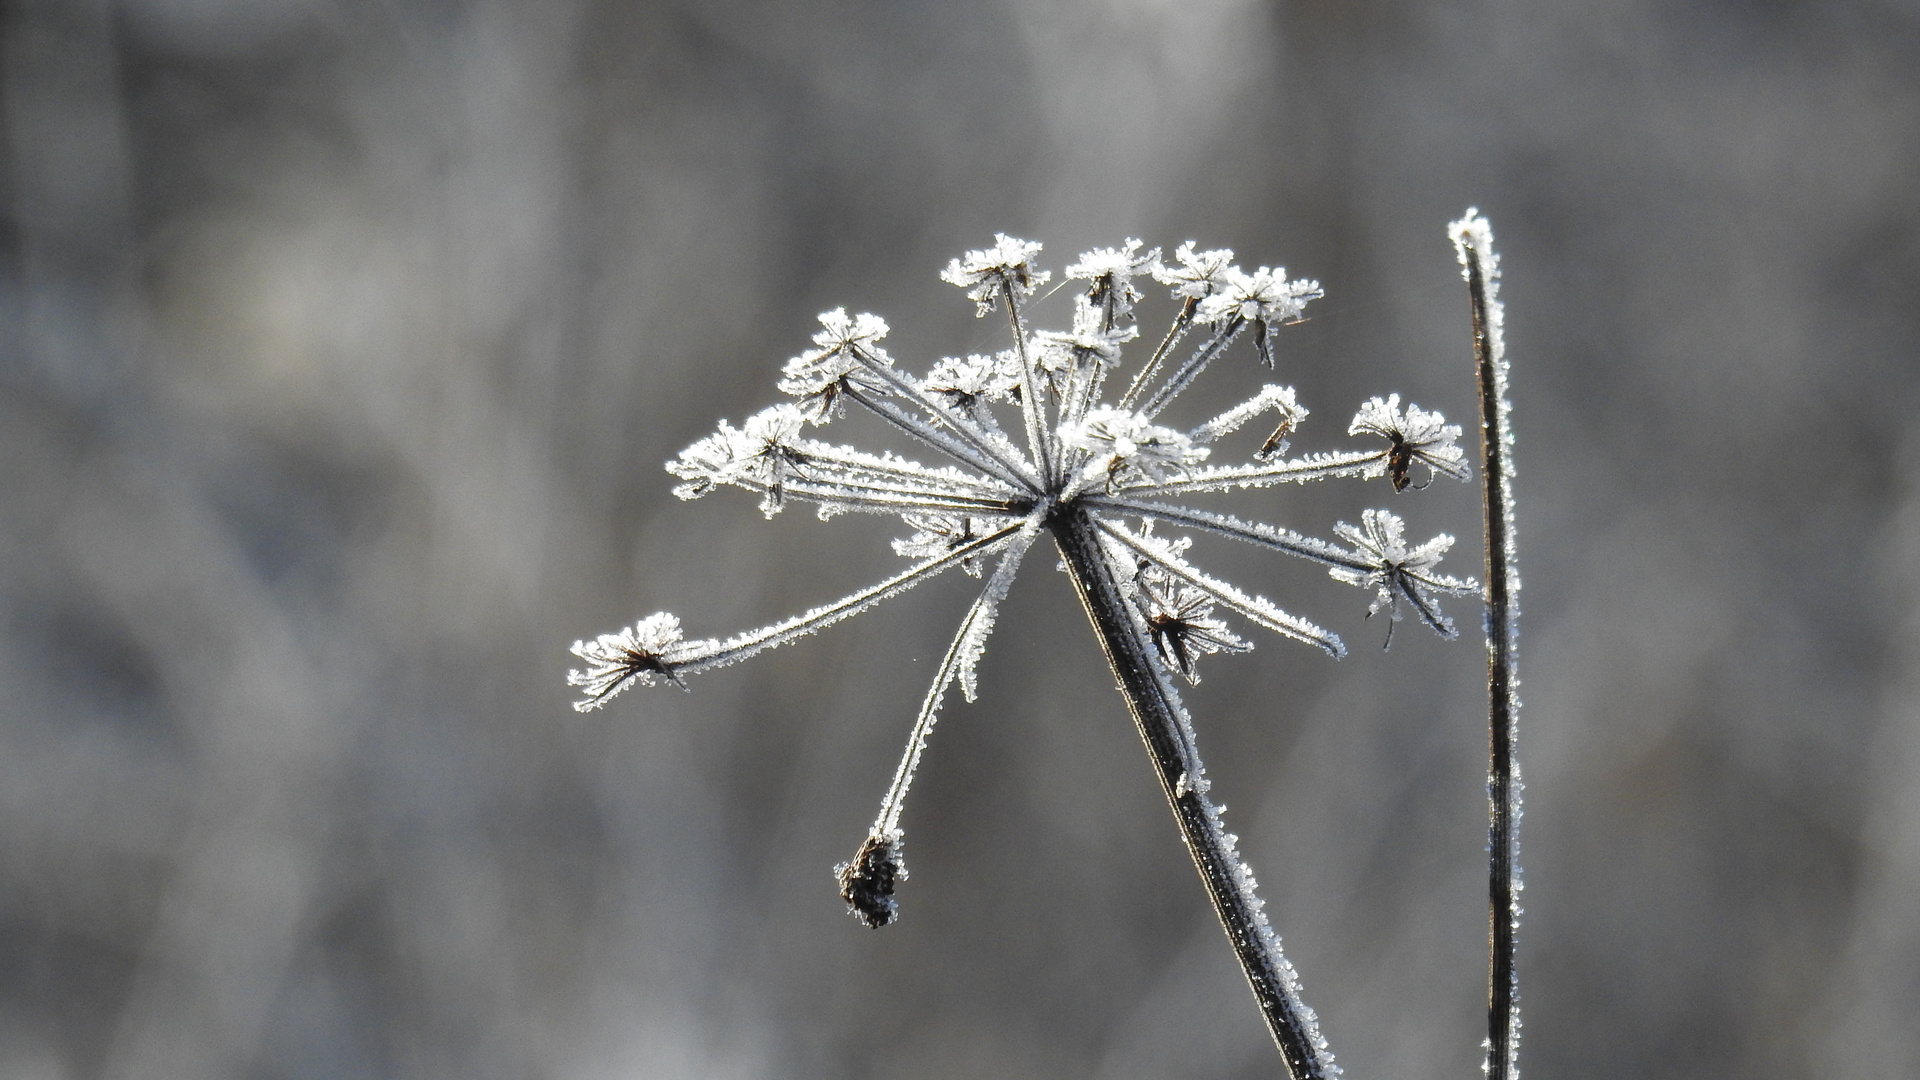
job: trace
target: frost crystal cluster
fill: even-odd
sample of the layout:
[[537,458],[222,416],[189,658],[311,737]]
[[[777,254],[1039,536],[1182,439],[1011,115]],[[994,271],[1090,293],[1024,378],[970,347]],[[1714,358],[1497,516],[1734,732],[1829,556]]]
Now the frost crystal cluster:
[[[912,566],[859,592],[775,624],[727,638],[685,639],[677,617],[663,613],[572,648],[585,666],[569,673],[583,711],[598,707],[633,683],[675,682],[813,633],[954,567],[985,579],[927,693],[876,822],[854,859],[836,869],[843,897],[858,920],[877,928],[896,918],[895,882],[903,877],[901,818],[904,799],[945,694],[954,683],[973,701],[977,665],[1022,559],[1043,532],[1052,537],[1093,621],[1222,915],[1296,1077],[1336,1072],[1254,893],[1253,880],[1221,825],[1172,674],[1197,683],[1200,658],[1252,648],[1227,625],[1230,617],[1341,656],[1345,649],[1336,634],[1197,568],[1186,556],[1191,540],[1168,529],[1206,531],[1319,564],[1340,580],[1374,591],[1372,609],[1398,621],[1407,609],[1443,636],[1455,634],[1435,596],[1478,588],[1435,570],[1450,536],[1408,545],[1400,518],[1385,510],[1365,510],[1359,527],[1336,523],[1331,541],[1189,505],[1188,496],[1335,478],[1387,478],[1396,493],[1417,473],[1468,478],[1457,426],[1394,395],[1361,405],[1347,433],[1365,441],[1353,450],[1284,456],[1308,413],[1289,386],[1263,385],[1237,407],[1185,427],[1170,416],[1177,397],[1240,337],[1250,337],[1257,362],[1273,369],[1280,329],[1299,320],[1321,287],[1276,269],[1241,270],[1230,251],[1179,246],[1169,262],[1137,240],[1086,253],[1064,273],[1078,288],[1068,329],[1034,330],[1027,320],[1032,297],[1052,276],[1034,264],[1042,245],[1001,235],[994,245],[953,260],[943,274],[986,314],[1005,316],[1012,344],[999,354],[941,358],[921,377],[898,365],[882,346],[888,325],[874,314],[824,313],[813,346],[788,362],[777,387],[793,399],[716,430],[667,463],[685,500],[730,486],[755,494],[768,517],[795,500],[814,505],[822,518],[847,511],[899,516],[908,533],[893,546]],[[814,438],[808,433],[844,416],[850,406],[874,414],[944,460],[933,465]],[[1128,372],[1122,352],[1139,337],[1134,308],[1147,278],[1170,288],[1178,313],[1142,364]],[[1236,458],[1229,438],[1250,425],[1254,434]]]

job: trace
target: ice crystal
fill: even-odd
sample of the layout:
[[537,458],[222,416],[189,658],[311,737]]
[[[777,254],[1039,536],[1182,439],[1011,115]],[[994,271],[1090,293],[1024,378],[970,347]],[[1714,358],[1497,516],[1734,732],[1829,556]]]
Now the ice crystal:
[[1287,437],[1308,416],[1308,410],[1296,402],[1293,388],[1268,384],[1258,393],[1246,401],[1196,428],[1190,435],[1195,442],[1210,442],[1236,430],[1255,417],[1269,411],[1278,413],[1279,419],[1274,430],[1253,453],[1254,458],[1262,462],[1286,451],[1289,445]]
[[877,343],[888,334],[888,325],[877,316],[863,313],[850,319],[842,308],[818,316],[824,328],[813,336],[816,346],[789,361],[777,386],[783,392],[799,397],[804,415],[818,425],[842,413],[842,396],[857,388],[885,394],[887,385],[864,369],[867,364],[888,365],[891,361]]
[[[1450,536],[1409,547],[1398,516],[1366,510],[1360,528],[1338,524],[1333,541],[1182,504],[1185,496],[1337,478],[1389,478],[1398,492],[1413,461],[1445,475],[1466,476],[1456,426],[1393,395],[1363,405],[1348,434],[1386,438],[1386,445],[1284,457],[1307,414],[1291,387],[1268,383],[1237,405],[1188,429],[1161,419],[1183,391],[1250,328],[1258,361],[1272,368],[1279,328],[1299,321],[1321,286],[1278,269],[1240,270],[1231,251],[1180,244],[1169,264],[1137,240],[1085,253],[1065,274],[1082,283],[1066,331],[1030,330],[1027,309],[1049,274],[1035,265],[1042,245],[1000,234],[990,246],[953,260],[941,276],[975,301],[978,315],[1004,309],[1013,342],[1000,354],[942,358],[923,379],[897,364],[880,346],[888,327],[875,315],[827,311],[811,348],[789,361],[777,385],[796,400],[719,427],[668,464],[684,500],[732,486],[756,495],[768,516],[795,500],[815,504],[823,516],[849,511],[896,516],[911,532],[892,546],[916,565],[868,588],[790,619],[726,639],[682,640],[678,619],[662,613],[573,649],[587,666],[568,677],[584,694],[574,707],[593,710],[632,683],[674,682],[818,631],[956,566],[977,577],[998,557],[934,675],[875,823],[854,859],[834,869],[842,897],[861,923],[880,927],[897,917],[905,798],[949,688],[974,699],[979,660],[1026,552],[1043,530],[1051,535],[1082,594],[1144,731],[1150,711],[1162,725],[1163,778],[1191,842],[1209,847],[1224,875],[1208,885],[1245,919],[1235,940],[1289,1058],[1315,1076],[1335,1073],[1315,1026],[1215,805],[1172,674],[1197,682],[1200,658],[1252,649],[1228,624],[1229,616],[1341,656],[1339,636],[1189,563],[1190,538],[1164,529],[1204,531],[1306,560],[1376,594],[1368,614],[1409,608],[1443,636],[1454,634],[1435,597],[1476,588],[1435,570]],[[805,437],[805,429],[840,418],[851,402],[945,459],[936,466]],[[1169,328],[1117,396],[1106,391],[1136,330],[1137,280],[1147,276],[1168,287],[1179,307]],[[1257,421],[1244,458],[1218,463],[1236,432]],[[1178,363],[1172,359],[1184,336],[1197,330],[1203,339]],[[1018,410],[1019,422],[1003,427],[995,408]]]
[[1232,319],[1252,323],[1257,328],[1256,347],[1261,363],[1270,368],[1276,366],[1273,351],[1274,336],[1280,326],[1301,320],[1306,302],[1324,295],[1318,282],[1304,279],[1286,281],[1284,269],[1260,268],[1251,275],[1229,266],[1215,290],[1201,302],[1194,316],[1200,321],[1217,325]]
[[1092,473],[1112,477],[1122,470],[1131,470],[1150,481],[1164,479],[1204,460],[1210,451],[1182,432],[1156,424],[1141,414],[1104,406],[1092,410],[1080,420],[1061,426],[1060,437],[1064,446],[1089,452],[1094,456],[1087,466]]
[[775,405],[748,418],[738,430],[721,420],[719,431],[689,446],[667,469],[689,482],[673,489],[680,499],[695,499],[725,484],[757,488],[762,494],[761,509],[769,518],[783,508],[786,483],[803,471],[808,456],[795,445],[808,413],[794,405]]
[[983,412],[974,413],[974,405],[985,402],[1008,403],[1016,400],[1019,387],[1019,359],[1012,349],[991,356],[972,354],[963,358],[947,357],[935,364],[923,382],[925,388],[945,398],[949,404],[974,414],[976,420],[990,419],[992,414]]
[[1113,325],[1115,316],[1090,297],[1084,295],[1077,298],[1073,329],[1066,332],[1043,332],[1035,337],[1042,355],[1041,366],[1050,372],[1069,370],[1081,359],[1097,360],[1104,368],[1119,361],[1122,346],[1137,337],[1137,328],[1130,324],[1123,326]]
[[[938,558],[973,543],[993,532],[993,520],[968,516],[906,513],[902,515],[905,523],[917,529],[912,537],[893,540],[893,548],[897,555],[919,558]],[[980,577],[979,558],[975,557],[962,563],[962,570],[974,578]]]

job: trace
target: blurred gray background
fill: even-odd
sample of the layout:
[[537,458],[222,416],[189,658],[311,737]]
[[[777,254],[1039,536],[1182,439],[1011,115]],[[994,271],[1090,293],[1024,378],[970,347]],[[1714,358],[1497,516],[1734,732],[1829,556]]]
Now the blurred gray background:
[[[895,571],[886,521],[789,513],[766,523],[740,492],[680,504],[660,463],[714,426],[775,401],[774,376],[832,306],[883,313],[906,365],[1004,344],[937,271],[999,230],[1043,240],[1055,272],[1087,246],[1192,239],[1323,281],[1329,296],[1283,338],[1281,374],[1316,412],[1295,445],[1338,449],[1354,406],[1393,390],[1463,421],[1473,410],[1467,310],[1444,226],[1471,204],[1491,215],[1505,260],[1519,445],[1528,778],[1525,1068],[1532,1077],[1920,1077],[1920,6],[1913,2],[1134,0],[992,3],[525,0],[8,0],[0,12],[0,1078],[1254,1078],[1279,1068],[1083,619],[1047,553],[1031,558],[984,665],[981,702],[948,710],[910,807],[902,921],[872,933],[846,917],[829,873],[861,840],[969,584],[944,579],[800,645],[584,716],[569,709],[567,645],[666,608],[699,637],[756,626]],[[1339,1058],[1354,1078],[1477,1077],[1485,965],[1482,649],[1405,626],[1387,654],[1361,595],[1303,564],[1203,541],[1198,561],[1345,634],[1346,661],[1267,637],[1251,657],[1213,658],[1191,698],[1218,785]],[[1414,495],[1346,482],[1209,501],[1321,535],[1373,505],[1463,537],[1453,569],[1477,574],[1475,489],[1445,482]],[[1205,393],[1233,401],[1264,379],[1244,350],[1208,374]],[[873,447],[900,444],[852,419],[831,433]]]

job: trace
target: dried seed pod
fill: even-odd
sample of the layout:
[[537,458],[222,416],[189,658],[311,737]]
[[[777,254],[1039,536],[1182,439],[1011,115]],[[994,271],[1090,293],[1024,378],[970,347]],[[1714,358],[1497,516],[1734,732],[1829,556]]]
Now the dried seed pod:
[[898,903],[894,896],[895,883],[907,877],[899,832],[888,834],[869,834],[852,861],[835,866],[835,875],[840,887],[840,896],[847,902],[849,913],[869,928],[883,927],[894,921],[898,913]]

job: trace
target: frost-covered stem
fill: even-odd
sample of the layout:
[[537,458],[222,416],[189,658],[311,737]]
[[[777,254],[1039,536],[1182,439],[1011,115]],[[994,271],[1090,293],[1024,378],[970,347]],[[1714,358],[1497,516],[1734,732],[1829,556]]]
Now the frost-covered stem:
[[1023,471],[1002,462],[1000,456],[984,445],[976,452],[973,441],[965,442],[930,422],[917,417],[889,401],[859,388],[852,388],[845,391],[848,398],[865,407],[910,436],[914,437],[962,462],[995,476],[1018,488],[1033,489],[1032,480],[1023,476]]
[[[813,502],[829,507],[834,511],[853,510],[874,513],[945,511],[966,514],[980,513],[1006,515],[1013,502],[1007,498],[971,497],[936,491],[884,486],[871,480],[862,485],[820,483],[789,479],[780,484],[781,498]],[[744,478],[734,482],[739,486],[762,495],[772,493],[772,486]]]
[[684,642],[669,649],[661,657],[669,673],[684,675],[733,664],[767,649],[774,648],[849,618],[971,558],[991,553],[1022,529],[1017,523],[957,547],[936,559],[929,559],[901,573],[837,601],[762,628],[725,639]]
[[[944,444],[930,443],[1018,486],[1031,488],[1034,477],[1027,477],[1028,468],[1011,446],[1000,446],[986,429],[967,423],[967,418],[955,412],[921,388],[918,382],[856,350],[868,371],[885,382],[897,393],[915,402],[931,417],[985,457],[981,459],[951,449]],[[882,411],[883,400],[862,393],[851,393],[856,400],[895,423],[904,413]]]
[[871,835],[879,836],[897,835],[905,798],[914,778],[947,689],[960,676],[964,694],[970,702],[974,693],[970,672],[992,627],[998,605],[1008,592],[1028,544],[1038,532],[1038,517],[1023,523],[1024,532],[1006,552],[962,622],[940,666],[911,731],[903,757],[883,801]]
[[1149,753],[1188,848],[1293,1080],[1319,1080],[1338,1075],[1312,1013],[1300,1000],[1296,978],[1262,912],[1262,902],[1205,790],[1206,785],[1185,713],[1169,674],[1138,622],[1118,580],[1101,550],[1096,523],[1088,510],[1076,508],[1051,521],[1050,528]]
[[[1061,411],[1061,423],[1075,422],[1082,419],[1097,397],[1102,379],[1103,362],[1088,350],[1076,349],[1069,384],[1069,391]],[[1062,465],[1062,475],[1070,473],[1071,466]],[[1082,455],[1062,455],[1069,458]]]
[[1213,337],[1181,366],[1140,410],[1142,415],[1152,419],[1196,379],[1203,370],[1229,346],[1246,324],[1246,320],[1236,315],[1223,324]]
[[1281,483],[1301,483],[1344,476],[1366,476],[1369,470],[1387,458],[1388,450],[1317,454],[1292,461],[1234,467],[1191,469],[1184,477],[1124,484],[1115,489],[1116,494],[1161,497],[1176,494],[1210,491],[1222,491]]
[[1199,300],[1189,297],[1185,301],[1179,313],[1160,344],[1133,380],[1117,406],[1122,409],[1131,409],[1170,351],[1184,334],[1191,323]]
[[1136,514],[1146,518],[1180,526],[1203,529],[1329,566],[1364,571],[1372,569],[1374,564],[1364,556],[1324,541],[1263,523],[1247,522],[1225,515],[1156,502],[1115,497],[1091,496],[1087,501],[1090,505]]
[[1472,211],[1451,229],[1469,289],[1473,322],[1481,420],[1486,548],[1486,629],[1489,670],[1489,919],[1490,935],[1487,1057],[1484,1070],[1489,1080],[1517,1080],[1521,1020],[1515,959],[1517,931],[1521,914],[1518,873],[1519,823],[1522,811],[1522,785],[1516,751],[1518,728],[1517,626],[1519,581],[1513,543],[1512,435],[1498,283],[1498,266],[1487,221]]
[[1014,286],[1010,281],[1002,280],[1002,289],[1017,353],[1021,366],[1021,408],[1032,455],[1039,468],[1044,486],[1052,487],[1055,469],[1046,432],[1045,407],[1041,398],[1043,381],[1040,376],[1035,359],[1027,345],[1024,321],[1021,317]]

